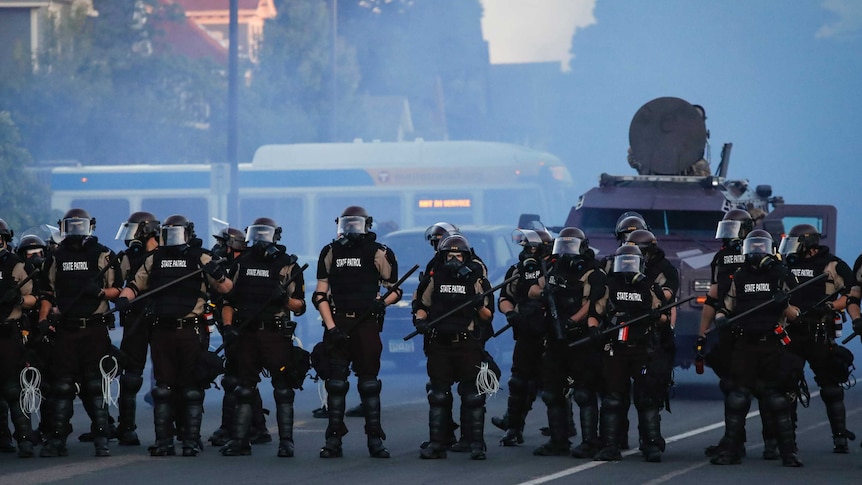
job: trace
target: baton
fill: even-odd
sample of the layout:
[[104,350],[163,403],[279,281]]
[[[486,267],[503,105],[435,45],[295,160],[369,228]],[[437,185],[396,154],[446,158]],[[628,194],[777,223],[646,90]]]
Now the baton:
[[[187,279],[191,278],[204,272],[204,267],[200,267],[194,271],[176,279],[166,283],[154,289],[148,291],[136,297],[130,301],[134,302],[139,301],[165,289],[175,285]],[[108,315],[118,311],[119,311],[116,307],[104,313],[103,315]],[[226,259],[225,258],[211,260],[219,264]]]
[[[617,331],[650,317],[650,313],[645,313],[628,321],[607,329],[601,331],[601,335],[606,335]],[[695,299],[698,295],[693,295],[684,299],[658,308],[658,312],[661,313]],[[590,337],[586,337],[569,344],[569,347],[575,347],[592,341]]]

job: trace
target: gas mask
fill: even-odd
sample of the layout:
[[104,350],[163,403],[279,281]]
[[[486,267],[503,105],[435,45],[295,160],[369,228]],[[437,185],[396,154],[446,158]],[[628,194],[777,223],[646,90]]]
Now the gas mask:
[[255,252],[261,257],[265,260],[269,261],[273,260],[278,257],[280,252],[278,248],[275,244],[269,242],[263,241],[256,241],[253,247]]
[[473,272],[464,261],[460,260],[456,257],[447,257],[447,258],[443,265],[444,270],[448,272],[451,275],[460,279],[465,279]]
[[583,269],[584,265],[584,259],[581,255],[571,254],[564,254],[559,257],[558,264],[561,268],[570,270],[575,272],[579,272]]

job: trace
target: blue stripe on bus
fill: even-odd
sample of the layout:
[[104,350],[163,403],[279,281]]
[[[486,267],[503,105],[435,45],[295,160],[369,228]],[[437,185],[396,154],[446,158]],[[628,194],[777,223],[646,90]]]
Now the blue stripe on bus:
[[376,184],[369,173],[361,169],[340,169],[336,170],[301,170],[279,171],[244,171],[239,174],[241,187],[312,187],[335,186],[370,186]]
[[210,187],[210,176],[209,172],[191,171],[157,173],[145,172],[102,173],[98,172],[84,173],[53,173],[51,179],[51,189],[57,191],[123,190],[168,189],[206,189]]

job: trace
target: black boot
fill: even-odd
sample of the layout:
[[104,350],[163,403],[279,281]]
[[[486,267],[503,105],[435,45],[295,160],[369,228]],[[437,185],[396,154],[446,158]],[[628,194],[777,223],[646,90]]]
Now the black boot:
[[174,420],[173,391],[169,388],[161,386],[157,386],[150,391],[153,398],[153,408],[155,439],[155,443],[147,448],[151,456],[171,456],[175,455],[174,438]]
[[821,386],[821,397],[824,402],[833,438],[833,453],[845,454],[849,452],[848,439],[852,440],[856,437],[846,429],[846,411],[844,401],[844,389],[839,386],[828,385],[826,386]]
[[725,399],[725,434],[721,441],[725,443],[724,448],[709,461],[713,465],[733,465],[740,464],[742,460],[742,454],[738,451],[744,446],[745,438],[745,420],[751,404],[751,396],[750,391],[734,389],[727,393]]
[[67,456],[68,452],[66,442],[70,429],[69,423],[73,413],[73,400],[75,396],[75,388],[74,383],[67,381],[57,381],[54,385],[52,390],[53,398],[53,413],[50,417],[48,426],[52,431],[49,435],[47,440],[40,452],[40,457],[50,457]]
[[571,443],[568,439],[569,431],[569,417],[570,409],[562,395],[553,391],[545,390],[542,395],[543,400],[546,404],[550,438],[548,442],[540,446],[533,451],[533,454],[537,456],[565,456],[570,454],[570,447]]
[[236,389],[238,385],[238,379],[232,375],[226,374],[222,379],[221,384],[224,392],[222,402],[222,413],[220,426],[207,440],[214,446],[225,446],[231,438],[231,431],[233,427],[236,405]]
[[623,425],[622,421],[623,401],[621,394],[612,392],[607,394],[603,399],[600,414],[600,433],[601,437],[604,442],[604,447],[594,456],[594,460],[599,461],[620,461],[622,457],[617,441],[620,435],[620,430]]
[[140,375],[126,372],[120,378],[120,390],[118,402],[119,412],[117,431],[118,444],[122,446],[140,446],[140,441],[136,432],[136,397],[143,384],[143,377]]
[[390,458],[390,453],[383,443],[386,437],[381,424],[381,412],[380,393],[382,388],[382,384],[380,380],[361,380],[358,384],[358,389],[365,418],[365,430],[367,437],[367,444],[370,455],[375,458]]
[[582,432],[582,442],[571,450],[571,455],[576,458],[585,458],[592,459],[601,450],[601,443],[598,436],[598,429],[599,411],[596,393],[586,392],[583,397],[576,395],[576,398],[579,408],[580,423]]
[[202,450],[200,432],[203,412],[204,390],[192,388],[184,390],[184,413],[182,443],[182,456],[189,457],[196,457]]
[[264,409],[259,389],[255,388],[252,403],[252,425],[249,434],[249,442],[252,444],[263,444],[272,442],[272,438],[266,425],[266,415],[270,412]]
[[470,420],[466,423],[462,423],[470,426],[471,443],[470,456],[472,460],[486,460],[486,445],[484,441],[484,425],[485,417],[484,394],[481,398],[471,397],[474,401],[481,401],[482,406],[478,406],[473,402],[469,408],[469,414]]
[[273,390],[276,409],[276,419],[278,428],[279,444],[277,455],[279,457],[294,457],[293,427],[294,423],[294,407],[295,391],[284,384]]
[[9,418],[9,408],[6,399],[0,399],[0,453],[14,453],[16,450],[13,440],[12,433],[8,426]]
[[[18,456],[22,458],[28,458],[34,455],[32,439],[33,432],[30,419],[23,411],[20,404],[20,396],[21,388],[19,384],[13,380],[4,384],[0,398],[4,404],[9,403],[7,409],[15,431],[14,437],[18,443]],[[3,420],[0,429],[4,429],[8,432],[7,424],[8,417],[0,415]],[[10,447],[13,436],[8,436]],[[14,452],[14,446],[12,448]]]
[[[500,444],[508,447],[524,443],[523,432],[527,412],[529,408],[529,381],[517,375],[512,375],[509,381],[509,387],[510,393],[508,397],[505,428],[506,433],[500,441]],[[492,423],[496,424],[492,417]]]
[[253,418],[253,390],[247,387],[237,386],[234,391],[235,406],[232,415],[232,423],[229,428],[230,436],[230,440],[220,449],[220,453],[224,456],[246,456],[252,453],[251,446],[248,439],[248,435]]
[[665,441],[661,435],[660,428],[660,419],[659,408],[649,408],[638,410],[639,428],[641,431],[642,453],[644,460],[648,462],[660,462],[662,453],[665,449]]
[[345,398],[350,385],[346,380],[334,379],[326,380],[325,386],[327,391],[327,405],[329,417],[329,422],[326,431],[326,441],[319,454],[320,458],[337,458],[343,456],[342,443],[342,437],[347,433],[347,429],[344,423],[345,404]]

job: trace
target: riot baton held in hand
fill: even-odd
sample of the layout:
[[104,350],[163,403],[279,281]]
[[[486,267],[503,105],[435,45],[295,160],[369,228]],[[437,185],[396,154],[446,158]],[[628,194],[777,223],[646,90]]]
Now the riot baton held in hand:
[[755,306],[737,315],[735,315],[727,320],[727,324],[731,324],[733,322],[738,320],[743,317],[748,315],[776,302],[782,298],[786,297],[800,289],[827,277],[827,273],[821,273],[821,274],[797,286],[786,292],[779,292],[771,299]]
[[[514,275],[491,288],[450,310],[428,324],[428,328],[430,329],[440,321],[472,305],[475,305],[477,301],[483,298],[515,280],[519,278],[519,275]],[[419,334],[419,330],[415,330],[403,338],[404,341],[409,340]]]
[[[630,321],[624,322],[618,325],[601,331],[601,335],[606,335],[617,331],[639,322],[651,316],[651,313],[646,313],[634,318]],[[658,308],[656,312],[661,313],[681,305],[696,298],[695,294],[684,299]],[[586,337],[569,344],[569,347],[575,347],[592,341],[590,337]]]
[[[25,279],[18,283],[15,289],[19,291],[23,288],[24,285],[33,279],[35,275],[42,271],[36,267]],[[12,289],[8,289],[6,293],[4,293],[0,301],[5,298],[8,293],[12,292]]]
[[[420,266],[416,264],[407,271],[404,275],[381,296],[381,300],[384,300],[397,290]],[[354,325],[345,325],[341,327],[345,333],[350,333],[354,327],[368,319],[372,314],[374,310],[369,310],[356,319]]]

